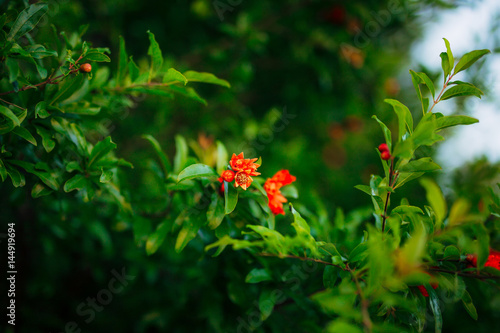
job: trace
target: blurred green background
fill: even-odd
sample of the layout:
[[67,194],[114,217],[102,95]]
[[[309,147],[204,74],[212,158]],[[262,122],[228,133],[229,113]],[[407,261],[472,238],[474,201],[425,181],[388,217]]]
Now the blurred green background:
[[[231,83],[231,89],[200,85],[195,87],[208,102],[207,106],[179,97],[172,101],[153,96],[139,100],[132,106],[108,110],[102,120],[119,149],[117,155],[132,162],[136,169],[124,171],[132,204],[146,211],[163,198],[157,196],[159,184],[147,170],[154,156],[147,142],[139,137],[145,133],[155,136],[171,157],[174,152],[174,136],[178,134],[200,145],[209,155],[216,139],[224,142],[230,153],[244,151],[247,157],[262,157],[263,164],[259,171],[269,177],[282,168],[296,176],[300,205],[316,212],[326,211],[331,217],[339,206],[347,213],[354,211],[369,219],[371,215],[362,212],[371,204],[368,197],[353,186],[368,183],[371,174],[383,172],[375,148],[384,140],[379,126],[371,117],[374,113],[385,122],[395,124],[391,107],[383,102],[384,98],[400,99],[418,114],[417,101],[407,70],[427,70],[410,59],[411,45],[421,37],[427,20],[458,5],[467,6],[468,2],[388,0],[376,1],[274,1],[222,0],[170,1],[104,0],[84,1],[48,0],[50,21],[63,31],[72,32],[84,24],[90,25],[85,38],[96,47],[111,47],[112,68],[116,68],[119,35],[125,38],[128,52],[139,63],[145,60],[148,44],[146,31],[151,30],[156,36],[168,64],[182,71],[189,69],[213,73]],[[173,239],[169,239],[155,255],[149,257],[134,244],[131,224],[104,203],[82,203],[70,194],[59,192],[50,203],[34,199],[4,183],[0,205],[3,221],[17,221],[18,259],[22,265],[18,276],[19,332],[133,332],[248,332],[237,318],[246,318],[259,294],[257,288],[244,282],[253,260],[243,252],[226,251],[216,259],[204,256],[204,235],[200,234],[180,255],[173,251]],[[444,305],[445,332],[489,332],[499,319],[500,298],[496,297],[493,304],[484,304],[479,300],[486,290],[479,287],[471,289],[481,321],[473,322],[462,307],[451,304]],[[315,311],[313,304],[292,304],[279,308],[259,329],[266,332],[318,332],[330,318]],[[450,192],[449,199],[464,195],[473,202],[473,209],[480,210],[484,190],[497,176],[498,167],[482,160],[456,172],[450,187],[460,186],[463,192]],[[134,278],[104,306],[95,308],[91,320],[89,298],[106,297],[109,281],[123,269]],[[405,193],[396,193],[393,200],[398,201],[405,196],[416,206],[425,205],[425,193],[418,185],[410,183]],[[301,289],[306,295],[321,288],[322,271],[314,271],[309,279],[301,281]],[[441,80],[437,71],[428,73],[434,79]],[[437,58],[444,46],[432,55]],[[423,149],[421,155],[434,154]],[[466,112],[462,104],[456,110]],[[446,37],[435,31],[436,38]]]

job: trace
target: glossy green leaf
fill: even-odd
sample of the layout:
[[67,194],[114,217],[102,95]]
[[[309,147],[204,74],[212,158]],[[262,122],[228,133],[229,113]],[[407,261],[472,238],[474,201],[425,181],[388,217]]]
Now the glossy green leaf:
[[12,134],[13,133],[24,139],[30,143],[36,146],[37,146],[37,142],[35,138],[32,135],[26,128],[22,127],[18,126],[20,127],[16,127],[12,130]]
[[7,166],[7,173],[10,177],[12,182],[12,185],[15,187],[23,187],[25,184],[25,179],[24,175],[14,168],[9,166]]
[[380,120],[376,117],[378,116],[373,115],[371,119],[375,119],[380,125],[382,129],[384,136],[385,140],[390,152],[392,149],[392,137],[391,132],[387,126]]
[[34,198],[38,198],[44,196],[52,194],[54,191],[48,188],[44,185],[40,183],[36,183],[33,187],[31,192],[31,196]]
[[8,176],[6,167],[3,161],[0,158],[0,177],[2,181],[2,182],[6,180],[7,176]]
[[78,174],[67,180],[63,188],[65,192],[69,192],[75,190],[81,190],[87,187],[88,185],[87,179],[81,174]]
[[230,88],[230,83],[225,80],[217,78],[216,76],[210,73],[192,71],[188,71],[183,74],[188,81],[189,82],[200,82],[218,85]]
[[214,229],[218,228],[225,216],[224,206],[224,202],[222,197],[217,193],[219,192],[214,192],[211,198],[211,202],[208,209],[207,213],[207,217],[208,225],[210,229]]
[[11,28],[7,37],[7,41],[17,40],[33,29],[38,23],[48,10],[48,5],[44,3],[39,3],[31,5],[20,13]]
[[325,288],[334,288],[337,280],[338,280],[338,268],[337,268],[333,266],[325,266],[325,268],[323,274],[323,284]]
[[476,87],[473,86],[468,84],[461,84],[453,86],[452,87],[445,91],[440,99],[440,101],[446,100],[454,97],[465,96],[475,96],[479,98],[484,94],[481,90]]
[[487,54],[491,52],[490,51],[486,49],[481,49],[483,50],[476,50],[469,52],[462,56],[462,57],[459,61],[455,67],[454,71],[454,75],[468,68],[472,65],[482,57]]
[[253,268],[247,275],[245,279],[246,284],[247,283],[253,283],[251,284],[258,283],[264,281],[268,281],[272,280],[272,276],[270,274],[267,269],[263,269]]
[[446,202],[440,188],[432,179],[425,178],[420,179],[420,184],[425,188],[426,192],[426,197],[428,202],[433,209],[436,215],[437,220],[436,223],[436,229],[439,230],[442,222],[446,215],[447,211],[447,207]]
[[[175,245],[175,250],[178,254],[183,250],[188,243],[195,238],[199,230],[205,221],[205,216],[201,217],[202,216],[192,215],[184,222],[182,227],[177,237]],[[203,213],[199,215],[204,215]]]
[[233,185],[229,183],[224,181],[224,188],[225,208],[225,213],[226,215],[231,213],[235,208],[237,204],[238,200],[238,194],[237,190]]
[[146,242],[146,251],[147,255],[151,255],[155,253],[163,243],[170,229],[170,227],[166,220],[165,222],[160,223],[154,232],[150,235],[149,236]]
[[400,214],[424,214],[422,210],[419,207],[407,205],[401,205],[396,207],[392,210],[391,215],[395,213]]
[[216,142],[217,148],[217,156],[216,167],[216,171],[219,175],[224,171],[227,166],[229,162],[228,154],[226,149],[223,143],[219,141]]
[[426,172],[433,171],[441,169],[441,168],[438,164],[434,163],[430,157],[426,157],[420,159],[411,161],[408,163],[399,168],[399,171],[402,172],[410,173],[417,172]]
[[53,139],[52,133],[46,129],[42,127],[38,126],[35,126],[36,131],[40,136],[42,139],[42,144],[47,153],[51,152],[54,148],[56,143]]
[[165,177],[168,177],[169,174],[171,169],[172,168],[169,160],[165,153],[163,151],[160,144],[159,143],[155,138],[150,135],[144,135],[141,137],[149,141],[152,145],[157,155],[160,160],[164,174]]
[[89,50],[79,62],[81,64],[88,62],[110,62],[111,60],[107,55],[103,53],[96,50]]
[[2,105],[0,105],[0,114],[1,114],[7,118],[14,126],[20,126],[21,123],[19,118],[15,115],[13,111],[6,107]]
[[393,106],[394,110],[398,117],[399,127],[399,138],[401,139],[407,132],[411,134],[413,131],[413,119],[411,114],[409,110],[405,105],[400,102],[396,100],[390,99],[386,99],[383,101]]
[[32,58],[37,59],[42,59],[51,56],[57,56],[57,52],[52,50],[46,50],[45,46],[38,44],[34,44],[36,45],[30,45],[25,47],[24,49],[30,54]]
[[113,177],[113,172],[110,170],[106,170],[102,169],[102,172],[99,181],[102,183],[107,183],[111,181]]
[[187,167],[178,174],[177,181],[178,183],[184,180],[192,179],[196,178],[205,177],[217,177],[217,175],[212,168],[204,164],[199,163],[197,164],[193,164]]
[[302,229],[304,229],[309,235],[310,231],[310,227],[308,224],[302,217],[295,209],[291,203],[290,205],[290,209],[294,217],[294,223]]
[[466,221],[469,212],[471,207],[471,203],[467,199],[463,198],[458,198],[453,204],[450,209],[448,220],[449,225],[452,226],[457,225]]
[[140,70],[139,68],[135,63],[132,56],[130,56],[128,65],[128,69],[130,76],[132,82],[134,82],[138,79],[140,74]]
[[202,104],[207,105],[207,104],[206,100],[201,97],[192,87],[188,87],[172,85],[168,87],[170,88],[169,89],[174,92],[181,95],[194,100]]
[[156,73],[160,71],[163,64],[163,59],[162,52],[160,48],[158,43],[156,42],[154,34],[149,31],[147,32],[149,37],[150,45],[148,49],[148,54],[151,58],[151,64],[149,77],[150,81],[156,74]]
[[425,286],[429,295],[429,299],[430,307],[434,316],[434,319],[435,333],[440,333],[442,332],[443,322],[440,305],[440,301],[435,290],[427,283]]
[[169,68],[163,78],[162,82],[164,83],[179,82],[183,83],[185,86],[188,82],[188,79],[181,73],[173,68]]
[[176,135],[175,137],[176,151],[174,158],[174,170],[173,168],[174,173],[179,173],[186,163],[188,158],[188,146],[184,137],[180,136],[181,135]]
[[467,290],[465,290],[463,295],[462,298],[462,302],[466,310],[473,319],[477,321],[478,317],[477,311],[474,305],[471,297]]
[[82,87],[84,80],[86,80],[85,76],[80,74],[81,75],[69,75],[59,84],[57,93],[48,102],[49,105],[53,105],[57,102],[61,102],[69,98],[74,94],[78,92]]
[[458,125],[466,125],[473,124],[479,122],[479,120],[468,116],[463,116],[459,115],[457,116],[447,116],[441,117],[436,119],[437,128],[442,129]]
[[444,76],[444,82],[446,82],[447,78],[451,73],[452,67],[450,63],[449,62],[448,54],[446,52],[442,52],[440,55],[441,61],[441,65],[443,70]]
[[90,154],[88,165],[89,170],[90,169],[94,163],[95,163],[105,156],[110,152],[115,149],[116,149],[116,145],[115,143],[111,141],[111,137],[109,136],[103,140],[97,143],[92,150]]
[[36,104],[35,111],[35,118],[39,118],[37,117],[44,119],[50,116],[46,108],[46,103],[45,101],[41,101]]
[[37,170],[33,164],[24,161],[16,160],[11,160],[10,163],[21,167],[26,171],[37,176],[41,181],[54,190],[58,190],[59,186],[59,185],[56,179],[53,175],[48,172]]
[[454,61],[454,57],[452,52],[451,49],[449,41],[445,38],[443,38],[447,50],[446,52],[448,57],[448,61],[450,65],[450,69],[453,68],[455,62]]
[[117,81],[117,85],[119,85],[124,81],[128,71],[128,57],[125,46],[125,41],[123,37],[124,36],[119,36],[119,58],[118,62]]

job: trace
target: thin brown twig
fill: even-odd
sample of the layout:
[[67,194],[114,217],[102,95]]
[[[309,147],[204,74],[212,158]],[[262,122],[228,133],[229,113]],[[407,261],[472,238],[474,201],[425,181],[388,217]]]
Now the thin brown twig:
[[13,106],[18,108],[22,110],[26,110],[25,109],[13,103],[12,103],[0,98],[0,102],[1,101],[5,103]]
[[333,266],[341,269],[345,271],[350,271],[350,270],[346,265],[346,268],[344,268],[339,265],[334,264],[329,262],[318,259],[303,257],[292,255],[280,255],[269,253],[262,252],[257,254],[259,256],[268,257],[289,258],[294,259],[298,259],[304,261],[310,261],[320,263],[326,265]]
[[[362,322],[366,332],[371,333],[372,331],[373,326],[368,309],[370,303],[365,297],[362,289],[360,285],[357,277],[355,271],[354,271],[350,269],[349,270],[354,281],[359,295],[361,299]],[[346,266],[349,268],[348,265]]]

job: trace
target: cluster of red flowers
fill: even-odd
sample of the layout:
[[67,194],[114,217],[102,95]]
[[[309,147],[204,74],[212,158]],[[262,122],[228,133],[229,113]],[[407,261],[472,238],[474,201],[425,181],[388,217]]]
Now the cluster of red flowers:
[[220,175],[219,182],[225,181],[230,182],[235,181],[235,187],[239,187],[239,186],[245,190],[250,186],[253,181],[252,176],[257,176],[261,174],[256,171],[260,164],[256,164],[257,158],[251,159],[245,159],[243,152],[238,155],[233,153],[232,157],[229,163],[232,170],[226,170]]
[[[497,251],[493,249],[490,249],[490,253],[486,262],[484,266],[487,267],[492,267],[496,269],[500,270],[500,251]],[[477,255],[471,254],[467,255],[467,259],[469,262],[473,267],[477,267]]]
[[273,214],[285,214],[283,208],[283,203],[287,202],[287,200],[281,193],[280,189],[284,186],[290,184],[296,180],[296,177],[291,175],[288,170],[281,170],[276,173],[272,178],[268,178],[264,184],[264,188],[267,194],[269,201],[269,206]]
[[378,146],[378,150],[379,150],[381,154],[381,158],[384,160],[389,160],[391,157],[391,155],[389,151],[388,145],[384,143],[383,143]]
[[[245,159],[243,152],[238,155],[233,154],[229,163],[230,169],[223,171],[218,180],[221,184],[220,192],[224,193],[224,181],[229,183],[235,180],[235,187],[241,187],[244,191],[250,186],[253,181],[251,177],[260,175],[260,173],[256,171],[260,164],[256,164],[257,158],[249,159]],[[266,180],[264,187],[269,200],[269,206],[273,214],[284,214],[283,205],[287,200],[281,193],[280,189],[284,186],[290,184],[296,180],[296,177],[291,175],[288,170],[281,170],[275,174],[272,178]]]

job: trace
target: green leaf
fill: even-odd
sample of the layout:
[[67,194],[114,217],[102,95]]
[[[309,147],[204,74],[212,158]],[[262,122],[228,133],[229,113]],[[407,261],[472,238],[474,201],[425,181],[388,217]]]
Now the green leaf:
[[191,87],[187,87],[181,86],[171,85],[168,89],[178,94],[182,95],[186,97],[194,100],[202,104],[207,105],[207,101],[200,96],[199,96],[197,92]]
[[176,240],[175,249],[176,253],[180,253],[191,240],[195,238],[205,219],[200,216],[195,216],[191,215],[189,219],[184,222],[181,230],[180,230]]
[[220,225],[222,221],[225,216],[224,205],[223,199],[222,199],[217,192],[214,192],[212,196],[210,205],[208,209],[207,214],[208,225],[211,230],[216,229]]
[[181,135],[176,135],[175,137],[176,149],[176,153],[174,157],[174,173],[179,173],[186,163],[188,158],[188,146],[184,137],[180,136]]
[[55,141],[51,138],[53,138],[52,133],[44,128],[43,127],[35,126],[36,131],[40,136],[42,139],[42,144],[47,153],[49,153],[53,150],[55,146]]
[[160,71],[163,64],[163,59],[162,52],[160,48],[158,43],[156,42],[154,34],[149,31],[147,32],[149,37],[150,45],[148,49],[148,54],[151,58],[151,65],[150,69],[149,80],[153,79],[155,77],[156,73]]
[[76,161],[71,161],[66,164],[66,171],[70,173],[74,171],[78,171],[82,173],[83,173],[83,170],[79,163]]
[[7,172],[7,170],[3,161],[0,158],[0,177],[3,183],[3,181],[5,181],[8,175]]
[[90,169],[94,163],[98,161],[105,156],[110,152],[117,147],[116,144],[111,141],[111,137],[109,136],[103,140],[97,143],[92,150],[89,158],[88,167]]
[[20,126],[21,123],[19,118],[8,108],[2,105],[0,105],[0,114],[4,115],[14,126]]
[[463,295],[462,297],[462,301],[464,306],[466,310],[473,319],[477,321],[478,317],[477,311],[474,305],[471,297],[467,290],[465,290]]
[[101,167],[102,172],[100,178],[100,182],[103,183],[107,183],[111,181],[113,177],[113,172],[110,170],[105,170],[102,168]]
[[53,105],[54,103],[63,101],[69,98],[74,94],[78,92],[82,87],[84,80],[86,80],[84,75],[72,75],[66,77],[60,84],[57,92],[48,104]]
[[393,108],[398,117],[399,123],[399,137],[401,141],[406,132],[412,135],[413,129],[413,119],[411,114],[409,110],[405,105],[400,102],[396,100],[390,99],[386,99],[383,101],[393,106]]
[[448,218],[448,222],[449,226],[452,226],[457,225],[466,221],[469,212],[471,207],[471,204],[467,199],[463,198],[458,198],[453,204],[450,209],[449,217]]
[[40,118],[44,119],[50,116],[50,115],[46,109],[46,102],[44,101],[40,101],[42,102],[37,103],[35,109],[35,118],[41,117]]
[[426,172],[433,171],[441,169],[441,168],[438,164],[434,163],[430,157],[426,157],[416,160],[414,160],[406,164],[399,168],[400,173],[401,172]]
[[221,174],[225,169],[228,164],[228,154],[226,149],[223,143],[219,141],[216,142],[217,148],[217,153],[216,170],[217,174]]
[[229,88],[230,88],[230,83],[225,80],[217,78],[216,76],[210,73],[202,72],[190,71],[188,71],[184,73],[185,78],[190,82],[200,82],[213,84],[223,86]]
[[395,189],[402,186],[408,182],[412,180],[416,179],[420,177],[424,174],[423,172],[420,172],[416,173],[400,173],[398,179],[394,188]]
[[87,187],[88,185],[87,179],[81,174],[77,174],[71,178],[65,183],[63,188],[65,192],[69,192],[75,190],[81,190]]
[[31,163],[26,162],[18,160],[11,160],[10,163],[13,164],[17,165],[21,167],[26,170],[26,171],[35,175],[44,183],[51,188],[58,191],[59,185],[57,181],[50,173],[42,171],[36,170],[33,164]]
[[454,86],[445,91],[440,100],[441,101],[456,97],[463,96],[475,96],[479,98],[484,94],[481,90],[474,86],[469,84],[460,84],[455,86]]
[[309,235],[310,233],[310,227],[308,224],[302,217],[295,209],[292,204],[290,204],[290,208],[292,213],[294,217],[294,223],[302,229],[304,229]]
[[334,288],[335,284],[338,279],[338,268],[337,268],[333,266],[326,266],[323,273],[323,284],[325,288]]
[[19,14],[11,28],[7,37],[7,41],[17,40],[33,29],[38,23],[43,16],[48,10],[48,5],[43,3],[39,4],[34,4],[30,6],[24,10]]
[[159,143],[155,138],[150,135],[144,135],[141,137],[149,141],[152,145],[157,155],[160,160],[163,170],[164,174],[165,177],[169,177],[168,176],[172,167],[166,155],[163,151],[160,144]]
[[490,53],[490,50],[486,49],[482,49],[484,50],[476,50],[466,53],[460,60],[455,67],[454,71],[454,75],[468,68],[486,54]]
[[191,179],[203,177],[217,177],[217,175],[212,168],[207,165],[199,163],[197,164],[193,164],[187,167],[179,173],[178,177],[177,178],[177,183],[182,182],[180,181]]
[[451,49],[449,41],[445,38],[443,38],[447,50],[446,54],[447,52],[448,57],[448,61],[450,65],[450,69],[453,68],[454,64],[454,57],[452,52]]
[[128,57],[125,46],[125,41],[123,37],[124,36],[119,36],[119,58],[118,62],[117,81],[117,85],[119,85],[124,81],[128,71]]
[[171,69],[168,69],[166,74],[164,75],[162,83],[163,82],[164,83],[179,82],[184,83],[185,86],[188,82],[188,79],[182,74],[178,71],[173,68],[169,68]]
[[146,251],[147,255],[151,255],[155,253],[163,243],[170,228],[169,224],[165,221],[161,223],[160,223],[154,232],[150,235],[149,236],[146,242]]
[[425,188],[426,192],[426,196],[427,200],[434,211],[436,215],[436,227],[435,229],[439,230],[442,222],[446,216],[447,208],[446,202],[440,188],[432,179],[425,178],[420,179],[420,184]]
[[31,192],[31,196],[34,198],[36,198],[44,196],[49,195],[54,191],[48,188],[44,185],[40,183],[36,183],[33,187]]
[[246,284],[247,283],[253,283],[251,284],[258,283],[264,281],[268,281],[272,280],[272,276],[270,274],[267,270],[268,269],[263,269],[253,268],[247,275],[245,279]]
[[94,62],[110,62],[111,60],[107,55],[99,51],[94,49],[89,51],[80,59],[79,63]]
[[436,120],[438,130],[439,129],[441,129],[458,125],[466,125],[473,124],[479,122],[479,120],[475,118],[464,116],[458,115],[460,116],[447,116],[441,117]]
[[382,129],[385,139],[385,141],[389,149],[389,151],[392,151],[392,137],[391,132],[387,126],[380,120],[376,117],[378,116],[373,115],[371,119],[375,119],[380,125]]
[[13,185],[15,187],[23,187],[25,184],[25,178],[23,174],[22,174],[16,169],[9,166],[7,166],[7,173],[10,177]]
[[43,45],[37,44],[33,45],[30,45],[25,47],[24,49],[30,54],[32,58],[37,59],[42,59],[46,57],[53,56],[57,56],[57,51],[47,50]]
[[226,215],[231,213],[235,208],[237,204],[238,198],[238,193],[235,187],[229,183],[224,181],[224,187],[225,207],[225,213]]
[[396,207],[391,211],[391,215],[395,213],[400,214],[417,214],[419,213],[423,215],[424,214],[422,210],[419,207],[407,205],[401,205]]
[[128,70],[130,74],[131,81],[134,82],[138,79],[140,72],[139,68],[135,63],[132,56],[130,56],[128,66]]
[[429,295],[429,300],[430,306],[434,316],[435,326],[435,333],[441,333],[442,331],[443,322],[442,317],[441,311],[439,303],[439,299],[434,289],[427,283],[425,287]]
[[443,70],[444,76],[444,82],[446,82],[447,78],[451,73],[452,68],[449,62],[448,54],[446,52],[442,52],[440,55],[441,59],[441,65]]
[[23,127],[15,127],[12,131],[13,133],[17,135],[34,145],[37,146],[37,144],[36,140],[28,130]]

